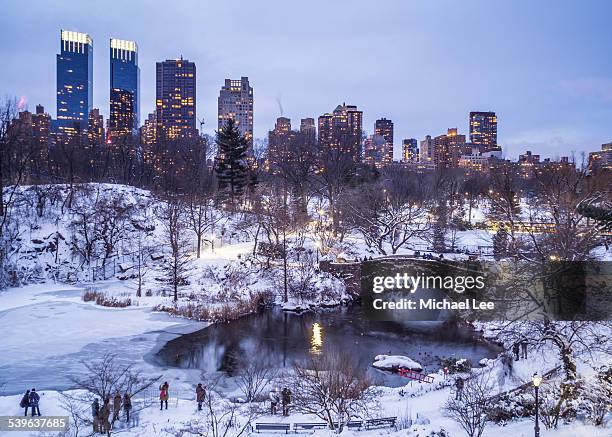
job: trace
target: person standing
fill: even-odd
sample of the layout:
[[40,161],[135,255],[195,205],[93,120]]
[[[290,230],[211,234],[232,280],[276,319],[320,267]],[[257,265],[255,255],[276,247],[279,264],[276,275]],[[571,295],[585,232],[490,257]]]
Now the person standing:
[[517,342],[513,345],[512,349],[514,356],[514,360],[517,361],[519,360],[519,343]]
[[116,393],[113,399],[113,421],[114,423],[117,419],[118,420],[121,408],[122,400],[122,398],[119,392],[116,392]]
[[110,424],[109,420],[110,416],[110,400],[108,397],[104,399],[104,403],[100,411],[99,417],[100,419],[100,432],[109,433],[110,429]]
[[462,399],[462,394],[464,387],[464,382],[463,378],[459,377],[456,381],[455,383],[456,391],[456,395],[455,399],[461,401]]
[[101,429],[100,428],[100,407],[98,399],[97,398],[93,401],[92,406],[92,417],[93,433],[99,433]]
[[128,423],[129,425],[130,419],[130,411],[132,407],[131,400],[131,399],[127,391],[124,395],[123,400],[123,407],[125,412],[126,418],[126,423]]
[[39,407],[40,396],[36,393],[35,388],[32,388],[29,395],[29,405],[31,409],[32,415],[32,417],[37,413],[38,416],[42,416],[41,415]]
[[169,391],[169,385],[167,381],[160,386],[160,411],[163,410],[163,407],[165,403],[165,407],[166,411],[168,407]]
[[20,406],[21,408],[25,408],[25,411],[24,416],[27,416],[29,404],[29,398],[30,390],[26,390],[26,391],[20,402]]
[[269,397],[271,404],[271,413],[272,415],[276,414],[278,402],[279,402],[279,399],[277,391],[274,387],[269,393]]
[[291,402],[291,391],[288,387],[284,387],[281,393],[282,397],[282,402],[283,416],[288,416],[289,406]]
[[528,344],[526,340],[524,339],[523,339],[520,344],[521,350],[521,358],[523,359],[527,359],[527,352]]
[[198,408],[198,412],[202,410],[202,405],[205,400],[205,397],[206,393],[204,388],[202,385],[202,383],[198,383],[197,387],[196,388],[196,399]]

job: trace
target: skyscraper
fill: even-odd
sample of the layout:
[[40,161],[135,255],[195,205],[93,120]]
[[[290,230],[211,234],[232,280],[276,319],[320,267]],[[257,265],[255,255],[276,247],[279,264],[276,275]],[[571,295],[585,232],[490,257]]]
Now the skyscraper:
[[312,145],[316,144],[316,129],[315,122],[314,118],[302,118],[300,125],[300,132],[303,136],[306,144]]
[[449,128],[446,134],[441,135],[434,138],[434,154],[433,158],[436,168],[454,168],[458,167],[460,157],[466,150],[466,140],[465,135],[459,134],[457,128]]
[[378,133],[367,137],[364,142],[364,161],[367,165],[376,167],[377,168],[381,168],[389,163],[387,162],[388,152],[388,144],[386,138]]
[[168,139],[193,138],[197,135],[196,122],[196,68],[195,63],[185,60],[181,57],[180,59],[163,61],[156,64],[156,115],[157,127],[156,131],[157,139],[163,138]]
[[93,98],[93,41],[88,34],[71,31],[61,30],[61,50],[56,59],[57,65],[57,118],[55,125],[60,133],[71,135],[77,130],[86,129],[89,113],[92,108]]
[[268,136],[268,167],[274,172],[277,167],[282,163],[287,161],[290,157],[290,152],[291,142],[294,136],[294,132],[291,129],[291,122],[289,118],[283,117],[278,117],[273,130],[269,131]]
[[320,116],[318,120],[318,140],[320,152],[324,153],[327,151],[338,151],[352,155],[354,162],[360,162],[362,153],[362,111],[357,110],[357,106],[344,104],[338,105],[334,111]]
[[417,162],[419,159],[419,152],[417,140],[414,138],[403,139],[402,148],[402,162],[404,163]]
[[238,129],[247,140],[251,149],[253,142],[253,89],[249,83],[248,77],[241,77],[241,80],[226,79],[223,87],[221,88],[218,100],[218,129],[221,129],[229,119],[233,119],[237,124]]
[[470,139],[471,143],[481,146],[481,153],[498,149],[497,140],[497,118],[495,112],[470,112]]
[[110,38],[110,112],[108,130],[109,137],[113,137],[135,133],[139,126],[139,91],[140,71],[138,65],[138,48],[136,43],[132,41]]
[[390,165],[393,161],[393,146],[394,126],[392,121],[385,118],[382,118],[375,121],[375,134],[382,136],[385,140],[386,144],[384,149],[382,152],[382,165]]
[[433,164],[435,156],[435,152],[434,141],[430,135],[426,135],[425,139],[420,142],[419,161],[426,164]]

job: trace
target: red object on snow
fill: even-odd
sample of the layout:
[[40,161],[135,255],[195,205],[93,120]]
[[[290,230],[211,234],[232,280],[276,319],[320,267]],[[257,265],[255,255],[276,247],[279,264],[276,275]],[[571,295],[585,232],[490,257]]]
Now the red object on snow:
[[400,368],[399,367],[398,372],[401,376],[406,377],[410,379],[416,380],[420,382],[433,383],[434,379],[432,376],[426,375],[425,374],[408,369],[404,368]]

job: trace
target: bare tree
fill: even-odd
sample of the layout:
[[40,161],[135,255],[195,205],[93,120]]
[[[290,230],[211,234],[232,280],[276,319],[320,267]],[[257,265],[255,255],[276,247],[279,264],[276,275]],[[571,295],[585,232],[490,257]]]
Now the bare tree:
[[315,415],[328,423],[331,429],[336,429],[352,419],[358,417],[365,418],[368,414],[368,408],[372,406],[374,395],[370,388],[371,382],[363,370],[357,367],[353,359],[347,354],[339,352],[332,352],[322,355],[312,356],[303,364],[296,363],[293,368],[294,372],[288,379],[288,383],[291,388],[295,406],[301,412]]
[[384,182],[358,187],[345,200],[348,212],[346,219],[350,226],[362,235],[368,247],[374,247],[381,255],[386,255],[389,251],[394,254],[415,238],[425,238],[431,227],[425,204],[427,198],[425,189],[415,179],[409,180],[405,177],[391,177]]
[[254,402],[276,376],[276,371],[268,359],[262,353],[252,355],[235,357],[238,365],[238,373],[236,379],[237,385],[244,395],[246,402]]
[[219,382],[219,378],[205,378],[206,396],[204,403],[204,412],[205,418],[202,420],[193,420],[180,430],[180,435],[186,434],[210,437],[227,437],[229,434],[235,437],[239,437],[250,429],[251,422],[258,414],[256,408],[249,408],[245,411],[239,412],[239,405],[221,396],[217,388]]
[[[78,390],[62,393],[63,404],[68,410],[73,419],[82,426],[87,426],[92,424],[91,410],[89,406],[97,397],[103,401],[111,398],[115,393],[126,394],[132,398],[138,394],[146,390],[159,380],[162,376],[154,377],[146,377],[139,371],[135,370],[133,364],[122,364],[115,354],[105,354],[99,361],[81,361],[86,370],[85,374],[81,376],[72,375],[68,377]],[[112,435],[109,428],[106,435]]]
[[166,255],[164,259],[165,269],[167,281],[173,294],[174,302],[178,301],[178,287],[186,284],[188,280],[188,273],[191,266],[191,262],[189,252],[189,242],[186,236],[186,231],[184,212],[184,206],[181,201],[177,196],[170,196],[158,207],[156,212],[159,219],[162,223],[166,248]]
[[444,407],[444,413],[457,422],[469,437],[481,437],[486,425],[490,420],[491,403],[489,399],[492,389],[492,385],[489,380],[489,374],[487,373],[466,379],[460,397],[450,398],[446,403]]

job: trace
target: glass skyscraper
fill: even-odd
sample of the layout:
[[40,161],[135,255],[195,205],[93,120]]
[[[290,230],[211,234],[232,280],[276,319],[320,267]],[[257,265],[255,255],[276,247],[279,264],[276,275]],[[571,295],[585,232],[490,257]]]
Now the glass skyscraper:
[[494,151],[499,149],[497,142],[497,118],[495,112],[483,112],[475,111],[469,113],[470,133],[470,140],[472,143],[483,147],[482,152]]
[[156,131],[158,138],[168,139],[193,138],[197,135],[196,122],[196,68],[195,63],[182,59],[168,60],[156,63],[156,116],[158,125]]
[[61,51],[57,56],[57,117],[56,126],[60,131],[66,130],[68,134],[75,129],[86,129],[89,113],[92,108],[93,94],[93,39],[87,34],[78,32],[61,30]]
[[110,103],[109,136],[115,136],[135,133],[139,126],[139,93],[140,71],[138,64],[138,45],[133,41],[110,38]]

